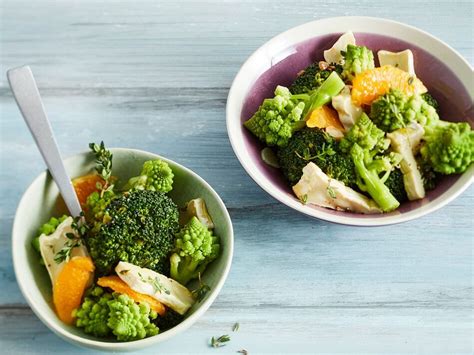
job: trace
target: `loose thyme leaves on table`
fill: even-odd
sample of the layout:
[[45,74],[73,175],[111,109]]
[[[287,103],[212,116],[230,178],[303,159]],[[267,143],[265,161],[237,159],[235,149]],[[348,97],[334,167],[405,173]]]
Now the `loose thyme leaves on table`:
[[215,348],[221,347],[226,345],[225,343],[229,342],[230,340],[230,336],[228,335],[221,335],[221,336],[217,338],[213,337],[211,339],[211,346]]
[[242,350],[239,350],[236,352],[244,355],[248,355],[248,351],[244,349],[240,349]]
[[238,322],[234,324],[232,330],[234,331],[232,332],[237,332],[239,330],[240,326],[240,325]]

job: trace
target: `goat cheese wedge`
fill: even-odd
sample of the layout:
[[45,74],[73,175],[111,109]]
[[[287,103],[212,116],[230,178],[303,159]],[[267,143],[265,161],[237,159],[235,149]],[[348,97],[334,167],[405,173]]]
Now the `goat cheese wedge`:
[[413,54],[411,50],[408,49],[400,52],[392,52],[384,50],[381,50],[377,53],[380,66],[389,65],[396,67],[402,70],[407,72],[412,75],[415,75],[414,63],[414,59]]
[[[53,286],[58,276],[69,259],[76,256],[89,256],[87,249],[80,241],[79,236],[76,230],[72,228],[73,217],[69,217],[60,224],[52,234],[48,235],[42,234],[39,239],[40,252],[49,275]],[[71,250],[68,258],[57,259],[57,254],[65,248]]]
[[341,64],[343,61],[343,56],[340,51],[346,51],[348,43],[349,44],[355,45],[355,38],[352,32],[348,31],[339,37],[339,38],[330,49],[324,51],[324,58],[326,62],[331,63]]
[[152,270],[144,268],[122,261],[114,268],[117,274],[130,288],[137,292],[151,296],[170,308],[182,315],[184,315],[195,302],[195,300],[191,293],[187,288],[176,281]]
[[350,88],[349,86],[345,86],[341,93],[337,95],[332,98],[332,104],[333,108],[337,111],[340,121],[344,127],[346,132],[350,130],[360,117],[362,115],[363,111],[361,107],[354,104],[352,100]]
[[299,182],[293,186],[293,190],[297,197],[306,204],[312,204],[337,210],[350,211],[366,214],[374,214],[383,212],[374,201],[346,186],[341,182],[330,178],[314,163],[310,161],[303,169],[303,174]]

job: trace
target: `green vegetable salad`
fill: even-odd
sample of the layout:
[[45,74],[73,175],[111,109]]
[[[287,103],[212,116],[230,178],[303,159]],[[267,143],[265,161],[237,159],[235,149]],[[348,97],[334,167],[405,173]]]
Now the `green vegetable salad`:
[[32,246],[40,255],[41,264],[46,268],[51,280],[54,307],[59,318],[64,322],[82,329],[86,333],[99,338],[132,341],[155,335],[179,324],[193,305],[206,297],[211,288],[201,281],[201,276],[211,262],[218,258],[221,248],[219,238],[213,233],[214,225],[202,198],[193,199],[180,209],[168,194],[173,188],[174,172],[164,160],[147,160],[138,175],[122,183],[113,176],[112,164],[113,154],[102,144],[89,144],[97,163],[95,173],[72,180],[84,213],[76,219],[66,215],[58,218],[53,217],[39,229],[38,235],[32,240]]
[[332,48],[324,51],[324,60],[312,64],[298,74],[290,87],[276,86],[274,97],[265,99],[253,116],[244,123],[245,127],[265,145],[261,156],[267,164],[280,171],[302,203],[358,213],[381,213],[395,211],[403,202],[424,199],[427,190],[434,189],[443,175],[460,174],[468,170],[474,159],[474,134],[468,122],[447,122],[440,118],[440,108],[435,98],[416,75],[412,51],[392,52],[382,50],[377,53],[379,66],[375,65],[374,53],[368,48],[357,44],[353,34],[349,32],[341,36]]

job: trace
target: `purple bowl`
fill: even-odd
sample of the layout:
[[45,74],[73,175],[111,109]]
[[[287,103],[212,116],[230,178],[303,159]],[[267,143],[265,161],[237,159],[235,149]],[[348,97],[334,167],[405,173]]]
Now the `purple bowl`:
[[[294,204],[288,204],[290,199],[302,206],[299,210],[310,215],[335,222],[360,225],[377,225],[395,223],[418,217],[442,206],[467,187],[472,179],[472,169],[465,173],[471,176],[466,181],[462,181],[462,175],[444,176],[435,189],[428,192],[424,199],[402,204],[399,209],[390,213],[378,215],[364,215],[332,210],[312,205],[303,206],[294,195],[280,171],[265,164],[260,157],[260,151],[265,146],[243,127],[242,123],[251,117],[265,98],[272,97],[276,85],[290,86],[299,71],[312,63],[323,59],[323,51],[331,47],[342,33],[352,28],[358,45],[366,45],[375,53],[381,49],[397,52],[410,48],[413,52],[416,73],[440,105],[442,119],[450,121],[466,121],[474,125],[474,112],[471,94],[467,91],[466,82],[463,83],[459,72],[455,73],[449,67],[458,68],[448,61],[448,55],[440,57],[429,52],[427,48],[398,38],[403,31],[388,34],[371,33],[367,31],[356,31],[354,27],[347,27],[335,32],[313,36],[303,41],[279,46],[278,50],[271,53],[270,64],[254,77],[241,101],[240,112],[232,113],[232,119],[238,121],[238,138],[235,133],[236,126],[229,123],[229,106],[227,114],[229,135],[237,156],[254,180],[273,196],[294,208]],[[281,38],[305,26],[317,27],[317,21],[296,28],[274,38],[256,52],[244,65],[237,77],[229,94],[229,101],[235,84],[249,62],[258,61],[258,55],[267,56],[273,40],[282,43]],[[426,36],[432,41],[441,42],[420,31],[404,25],[386,21],[392,26],[396,24],[406,31],[416,31]],[[460,57],[454,50],[443,44],[446,52],[442,52]],[[341,17],[322,21],[340,21]],[[244,154],[236,149],[243,146],[245,150]],[[466,81],[472,80],[472,69]],[[236,144],[235,139],[241,139],[242,145]],[[378,22],[386,20],[371,19]],[[265,180],[265,187],[260,183]]]

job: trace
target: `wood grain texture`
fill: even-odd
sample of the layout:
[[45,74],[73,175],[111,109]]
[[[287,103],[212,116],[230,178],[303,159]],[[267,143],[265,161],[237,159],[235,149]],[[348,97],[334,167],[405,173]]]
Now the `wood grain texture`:
[[[420,27],[447,42],[473,63],[473,6],[471,1],[378,1],[198,1],[175,2],[170,1],[1,1],[0,71],[26,63],[31,64],[61,148],[66,156],[85,150],[88,142],[103,139],[108,145],[138,148],[162,154],[193,169],[213,186],[228,206],[235,228],[235,257],[230,275],[219,297],[203,318],[185,333],[143,353],[232,353],[245,347],[250,353],[473,353],[473,213],[474,187],[444,209],[416,221],[394,226],[367,229],[339,226],[308,218],[278,203],[261,190],[245,173],[232,152],[225,129],[225,101],[231,81],[245,59],[264,42],[279,32],[301,23],[328,16],[363,15],[391,18]],[[22,120],[2,74],[0,78],[1,139],[0,192],[0,347],[2,354],[52,353],[86,353],[58,339],[31,312],[18,289],[12,269],[10,232],[15,209],[23,190],[45,166]],[[230,332],[233,340],[224,349],[210,349],[207,344],[209,337]],[[232,334],[232,326],[238,320],[240,331]]]

